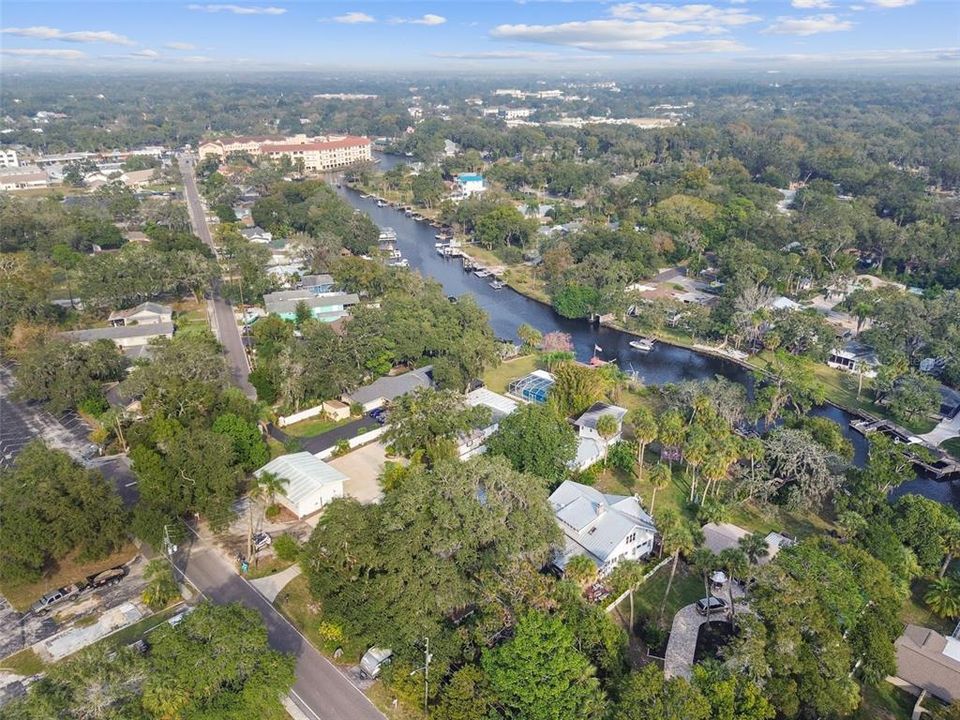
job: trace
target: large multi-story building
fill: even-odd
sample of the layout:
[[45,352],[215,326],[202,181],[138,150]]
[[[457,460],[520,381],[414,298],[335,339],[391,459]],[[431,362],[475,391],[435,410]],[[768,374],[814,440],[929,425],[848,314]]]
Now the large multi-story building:
[[7,168],[16,168],[20,166],[16,150],[9,148],[0,148],[0,167]]
[[372,161],[370,138],[354,136],[329,136],[309,137],[301,133],[291,137],[266,136],[223,138],[202,143],[199,147],[199,154],[201,159],[214,155],[224,158],[234,152],[245,152],[254,157],[266,157],[276,160],[288,157],[295,165],[302,161],[303,170],[319,172],[345,167],[360,162]]

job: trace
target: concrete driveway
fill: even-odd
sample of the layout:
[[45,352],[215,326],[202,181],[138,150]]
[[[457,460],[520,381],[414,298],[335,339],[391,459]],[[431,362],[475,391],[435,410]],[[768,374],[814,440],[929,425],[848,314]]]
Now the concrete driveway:
[[[679,677],[691,679],[698,636],[701,625],[707,622],[707,617],[697,612],[695,602],[682,608],[675,614],[664,659],[664,674],[666,678]],[[742,613],[747,609],[742,605],[743,591],[734,585],[734,601],[738,612]],[[729,621],[729,612],[725,609],[710,614],[710,621]],[[724,590],[714,595],[728,601],[727,592]]]
[[346,496],[354,498],[364,504],[369,504],[379,502],[383,495],[379,480],[386,461],[386,448],[381,442],[374,442],[356,449],[340,457],[327,461],[329,465],[337,469],[349,478],[344,484],[344,492]]

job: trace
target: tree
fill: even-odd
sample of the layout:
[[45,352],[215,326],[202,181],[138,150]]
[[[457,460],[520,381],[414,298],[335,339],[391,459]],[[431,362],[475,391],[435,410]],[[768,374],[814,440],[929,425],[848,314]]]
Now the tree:
[[565,475],[568,469],[567,465],[576,455],[576,437],[571,426],[548,405],[525,404],[500,421],[498,431],[487,440],[487,452],[492,456],[500,455],[506,458],[515,470],[541,477],[553,483],[559,482]]
[[683,417],[677,410],[671,410],[661,415],[659,419],[659,429],[658,436],[661,447],[661,458],[669,450],[670,468],[672,470],[674,456],[683,443],[686,432],[686,425]]
[[656,420],[651,411],[643,405],[630,412],[628,421],[632,427],[637,444],[637,456],[639,479],[643,480],[643,457],[646,446],[657,438],[658,430]]
[[736,580],[745,580],[744,576],[749,567],[749,560],[745,552],[738,548],[726,548],[717,555],[717,563],[726,573],[728,580],[728,597],[731,622],[735,624],[736,611],[733,594],[733,586]]
[[400,454],[407,456],[423,450],[432,461],[455,454],[455,443],[459,436],[475,429],[485,427],[490,421],[490,410],[484,406],[468,406],[462,394],[451,390],[435,390],[431,388],[422,388],[398,398],[393,404],[390,414],[390,422],[384,439]]
[[759,560],[765,557],[769,554],[769,547],[765,537],[760,533],[750,533],[738,539],[738,547],[744,553],[751,564],[757,564]]
[[946,619],[954,619],[960,616],[960,575],[953,574],[933,580],[924,596],[924,600],[933,612]]
[[700,691],[683,678],[665,679],[662,670],[653,662],[628,676],[620,689],[618,700],[614,703],[610,720],[709,720],[711,716],[711,707]]
[[948,546],[946,542],[948,538],[952,539],[960,522],[960,518],[955,510],[939,502],[914,494],[907,494],[900,498],[895,505],[894,528],[902,539],[903,544],[912,550],[922,570],[929,575],[938,573],[946,559],[953,554],[953,548]]
[[436,707],[431,715],[437,720],[475,720],[479,718],[485,718],[496,702],[496,698],[489,685],[489,681],[482,669],[474,665],[467,665],[454,673],[442,690]]
[[694,666],[692,684],[703,696],[712,709],[710,720],[772,720],[776,714],[775,708],[764,696],[762,686],[714,661],[709,661]]
[[[711,595],[710,590],[710,574],[719,567],[718,558],[709,548],[703,547],[699,547],[692,551],[689,560],[690,564],[701,577],[704,585],[704,597],[708,599]],[[707,610],[707,622],[709,622],[711,609],[708,603]]]
[[561,416],[568,417],[578,415],[586,410],[593,404],[602,400],[608,389],[608,383],[605,376],[591,368],[569,361],[560,362],[554,369],[555,381],[549,392],[548,401]]
[[615,418],[610,415],[602,415],[597,419],[596,426],[596,430],[602,441],[603,445],[603,461],[606,463],[609,448],[609,442],[617,433],[619,429],[619,424]]
[[48,563],[74,556],[82,562],[100,559],[119,549],[126,539],[126,514],[115,490],[99,472],[85,469],[64,452],[51,449],[38,440],[25,445],[11,467],[0,470],[0,569],[0,578],[16,583],[37,580]]
[[171,567],[165,559],[154,559],[149,562],[144,572],[144,578],[147,584],[142,593],[142,599],[151,609],[156,611],[164,608],[176,598],[180,597],[180,592]]
[[765,440],[765,454],[773,476],[774,492],[783,492],[787,503],[793,507],[809,509],[819,506],[826,497],[838,487],[841,478],[832,471],[828,452],[805,431],[787,428],[780,428],[772,432]]
[[283,492],[289,480],[271,472],[264,471],[255,475],[252,485],[249,491],[248,520],[247,558],[255,557],[253,538],[253,509],[256,504],[261,506],[261,522],[265,517],[268,509],[274,502],[276,495]]
[[897,380],[891,393],[887,396],[886,401],[894,415],[901,420],[911,421],[918,415],[924,415],[939,407],[940,399],[937,381],[929,375],[913,372],[909,372]]
[[538,349],[543,341],[543,334],[538,330],[528,324],[524,323],[517,330],[517,335],[520,339],[524,351],[529,352]]
[[251,471],[266,464],[270,458],[269,450],[256,424],[248,421],[234,413],[225,413],[216,419],[211,428],[213,432],[227,436],[231,440],[236,459],[244,470]]
[[512,639],[491,650],[485,650],[482,657],[482,665],[500,705],[504,708],[507,717],[534,720],[576,720],[602,717],[604,710],[604,697],[594,673],[595,669],[583,655],[576,650],[571,633],[559,620],[538,612],[528,612],[518,622]]
[[661,552],[666,552],[673,557],[671,572],[660,609],[659,618],[661,622],[676,573],[678,563],[681,554],[691,553],[696,546],[699,529],[694,527],[691,523],[680,516],[676,511],[671,510],[662,514],[660,523],[661,537]]
[[651,470],[648,480],[652,488],[650,508],[650,514],[652,518],[654,514],[654,508],[657,491],[668,486],[672,480],[672,474],[669,467],[658,462]]
[[598,569],[595,563],[588,557],[584,555],[574,555],[568,562],[564,570],[564,576],[582,587],[589,585],[596,579],[598,573]]

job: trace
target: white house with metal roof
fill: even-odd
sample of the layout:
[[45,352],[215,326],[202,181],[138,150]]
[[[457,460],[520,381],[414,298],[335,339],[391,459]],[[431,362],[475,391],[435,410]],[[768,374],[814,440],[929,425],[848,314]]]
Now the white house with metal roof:
[[301,452],[276,457],[253,474],[258,478],[265,473],[272,473],[286,481],[283,492],[277,496],[277,502],[288,509],[301,519],[318,511],[335,499],[344,496],[343,484],[347,476],[308,452]]
[[[575,458],[568,464],[572,469],[583,471],[603,459],[605,452],[610,446],[619,442],[622,438],[622,423],[628,411],[619,406],[602,403],[596,403],[574,420],[578,435],[577,452]],[[606,439],[601,436],[597,429],[597,423],[602,416],[612,417],[616,424],[616,431],[614,435]]]
[[580,555],[586,556],[596,564],[600,575],[606,575],[615,568],[620,561],[645,558],[653,551],[656,529],[653,519],[644,511],[637,497],[604,494],[594,488],[568,480],[563,482],[549,498],[558,523],[565,536],[565,547],[555,556],[553,564],[562,571],[573,557]]
[[486,451],[485,441],[498,430],[500,421],[505,417],[513,413],[520,403],[510,398],[492,391],[485,387],[481,387],[468,392],[465,398],[466,404],[471,407],[483,406],[489,409],[491,414],[491,421],[486,427],[477,429],[460,437],[458,450],[462,460]]

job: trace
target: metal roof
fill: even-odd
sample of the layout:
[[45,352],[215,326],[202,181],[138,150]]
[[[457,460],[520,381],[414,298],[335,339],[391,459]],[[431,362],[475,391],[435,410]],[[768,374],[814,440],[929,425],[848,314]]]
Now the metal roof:
[[161,322],[159,323],[128,325],[115,327],[80,329],[82,330],[67,331],[59,333],[60,337],[75,342],[91,342],[101,339],[108,339],[113,340],[129,338],[145,337],[149,338],[163,336],[172,336],[175,325],[171,322]]
[[607,416],[613,417],[619,426],[622,422],[628,411],[623,407],[598,402],[593,405],[576,419],[574,423],[577,427],[583,427],[596,429],[597,423],[600,417]]
[[324,485],[340,483],[348,479],[343,473],[308,452],[301,452],[276,457],[253,474],[259,478],[264,472],[270,472],[288,481],[282,495],[295,505],[308,498]]
[[466,401],[469,406],[474,407],[482,405],[491,409],[493,422],[498,422],[501,418],[511,414],[518,406],[517,402],[507,397],[494,392],[485,387],[481,387],[469,392],[466,396]]
[[523,400],[540,403],[545,403],[550,389],[555,383],[554,376],[544,371],[537,370],[522,378],[515,380],[509,384],[508,389],[509,393]]

